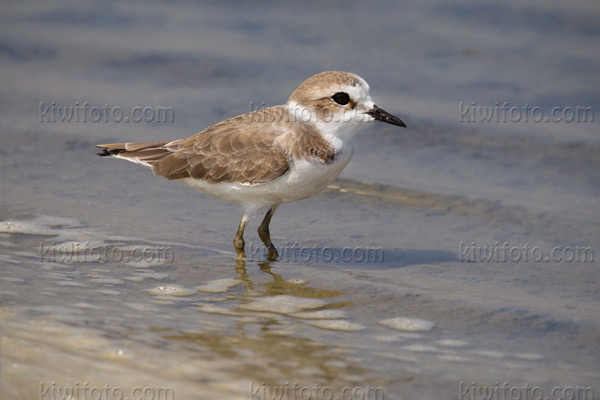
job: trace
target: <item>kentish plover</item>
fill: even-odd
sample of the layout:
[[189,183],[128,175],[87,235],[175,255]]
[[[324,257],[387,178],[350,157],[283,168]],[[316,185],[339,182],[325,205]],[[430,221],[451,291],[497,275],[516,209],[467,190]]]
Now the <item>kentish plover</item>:
[[186,139],[158,142],[102,144],[100,156],[120,158],[151,168],[155,175],[182,182],[197,189],[241,206],[243,214],[233,243],[239,258],[245,258],[243,233],[250,218],[258,212],[267,212],[258,229],[259,237],[268,249],[271,261],[279,256],[270,238],[269,224],[276,209],[281,203],[303,199],[317,194],[338,177],[353,155],[353,148],[350,142],[358,126],[363,122],[380,121],[406,128],[403,121],[375,105],[369,94],[369,86],[365,80],[353,73],[330,71],[320,73],[305,80],[291,95],[287,104],[257,110],[222,121]]

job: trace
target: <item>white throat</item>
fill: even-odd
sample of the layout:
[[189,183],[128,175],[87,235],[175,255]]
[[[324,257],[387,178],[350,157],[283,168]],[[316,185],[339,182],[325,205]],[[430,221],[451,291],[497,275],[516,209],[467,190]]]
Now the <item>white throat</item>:
[[362,122],[360,118],[357,118],[356,111],[348,112],[344,115],[335,115],[327,120],[319,119],[319,116],[314,112],[292,100],[287,106],[292,121],[297,121],[303,123],[311,123],[315,125],[320,135],[337,151],[341,150],[344,146],[349,144],[353,138],[359,125]]

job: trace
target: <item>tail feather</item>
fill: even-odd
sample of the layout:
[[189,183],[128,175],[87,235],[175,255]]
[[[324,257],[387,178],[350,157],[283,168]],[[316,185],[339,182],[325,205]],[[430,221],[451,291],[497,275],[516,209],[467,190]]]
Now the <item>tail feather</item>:
[[166,146],[169,142],[166,141],[162,142],[125,143],[101,144],[96,146],[103,150],[96,155],[103,157],[112,157],[124,159],[128,161],[140,164],[145,166],[152,167],[154,163],[159,161],[171,153]]

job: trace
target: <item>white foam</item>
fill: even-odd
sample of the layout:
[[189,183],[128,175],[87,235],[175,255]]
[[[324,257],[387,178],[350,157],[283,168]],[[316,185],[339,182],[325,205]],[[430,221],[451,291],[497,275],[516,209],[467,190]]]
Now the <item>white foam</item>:
[[189,296],[195,293],[196,291],[192,289],[185,288],[179,285],[167,285],[163,286],[159,286],[148,290],[149,293],[156,296],[180,297]]
[[79,302],[79,303],[72,304],[77,307],[82,308],[96,310],[101,310],[102,308],[103,307],[96,306],[89,303],[83,302]]
[[155,307],[151,305],[144,303],[127,303],[126,301],[125,305],[130,308],[137,311],[152,311],[150,312],[158,311],[158,308]]
[[93,281],[94,283],[105,284],[116,285],[121,284],[124,282],[122,280],[114,278],[94,278]]
[[343,320],[318,320],[309,322],[310,325],[320,328],[324,329],[344,331],[355,331],[362,330],[366,328],[364,325]]
[[231,278],[225,279],[219,279],[210,281],[203,285],[196,288],[197,290],[201,292],[216,293],[227,292],[230,287],[234,287],[239,285],[243,283],[239,279]]
[[286,295],[278,295],[276,296],[266,297],[258,299],[250,303],[241,305],[240,308],[255,311],[279,313],[286,314],[299,312],[306,309],[313,309],[322,307],[326,305],[325,301],[318,299],[310,299],[302,298]]
[[533,353],[515,353],[514,352],[513,357],[524,360],[537,361],[542,360],[543,356],[539,354]]
[[131,276],[123,278],[133,282],[139,282],[143,281],[144,278],[140,276]]
[[343,311],[339,310],[320,310],[316,311],[308,311],[295,313],[290,316],[297,318],[302,319],[342,319],[347,318],[347,314]]
[[396,336],[403,339],[418,339],[422,338],[422,335],[418,333],[414,333],[402,332],[401,333],[397,333]]
[[417,344],[411,344],[413,345],[408,345],[403,347],[403,349],[413,352],[428,353],[435,353],[439,352],[438,348],[437,348],[433,346]]
[[406,331],[428,331],[432,329],[434,325],[434,323],[430,321],[420,319],[403,317],[399,317],[395,318],[392,318],[379,321],[378,324],[389,327],[394,329]]
[[210,304],[202,304],[197,306],[198,310],[201,312],[209,313],[226,315],[235,316],[239,316],[240,314],[232,311],[224,307],[221,307]]
[[0,233],[20,234],[39,235],[48,235],[53,236],[58,233],[47,226],[42,224],[30,221],[18,221],[14,220],[12,221],[0,221]]
[[83,284],[78,282],[72,281],[60,281],[56,283],[57,285],[62,286],[81,287],[85,287],[87,286]]
[[377,341],[386,343],[399,342],[404,341],[405,339],[397,335],[377,335],[379,336],[374,336],[373,339]]
[[37,216],[34,220],[26,221],[14,220],[0,221],[0,233],[18,234],[37,235],[53,236],[61,234],[61,229],[52,229],[58,227],[78,228],[82,226],[80,222],[74,219],[68,218],[45,216]]

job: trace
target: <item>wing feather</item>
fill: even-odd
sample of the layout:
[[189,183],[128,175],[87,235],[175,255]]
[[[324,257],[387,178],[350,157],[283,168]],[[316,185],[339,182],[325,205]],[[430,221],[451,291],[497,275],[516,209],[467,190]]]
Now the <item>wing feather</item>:
[[[287,133],[284,125],[276,123],[269,115],[278,116],[278,106],[234,117],[212,126],[199,133],[188,138],[169,142],[135,143],[121,143],[106,145],[97,145],[104,150],[98,155],[122,158],[151,167],[155,175],[171,179],[180,179],[188,177],[205,180],[210,183],[233,182],[248,184],[260,184],[277,178],[289,171],[291,156],[279,143],[277,138]],[[254,113],[266,114],[258,117]]]

